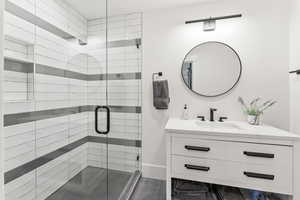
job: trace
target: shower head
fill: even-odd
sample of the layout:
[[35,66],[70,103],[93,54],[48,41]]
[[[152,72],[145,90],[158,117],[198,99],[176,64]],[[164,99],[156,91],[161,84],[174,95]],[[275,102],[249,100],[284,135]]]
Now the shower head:
[[78,41],[79,45],[84,46],[88,44],[87,41],[84,41],[80,39],[78,39]]

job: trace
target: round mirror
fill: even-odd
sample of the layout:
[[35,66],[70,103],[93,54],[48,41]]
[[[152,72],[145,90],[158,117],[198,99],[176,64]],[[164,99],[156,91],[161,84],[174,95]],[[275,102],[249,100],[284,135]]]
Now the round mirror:
[[217,42],[206,42],[195,47],[187,54],[183,62],[182,67],[182,76],[185,84],[189,89],[198,94],[202,96],[210,97],[214,97],[219,96],[225,94],[234,88],[239,81],[242,73],[242,66],[241,61],[239,56],[235,50],[229,46],[223,43]]

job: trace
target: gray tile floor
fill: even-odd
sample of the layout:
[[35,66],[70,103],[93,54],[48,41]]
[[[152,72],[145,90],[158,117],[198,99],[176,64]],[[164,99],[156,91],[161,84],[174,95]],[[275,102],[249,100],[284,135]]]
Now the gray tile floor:
[[[119,195],[120,195],[128,181],[131,175],[130,173],[112,170],[107,171],[104,169],[92,167],[87,167],[49,197],[45,200],[118,200]],[[142,178],[138,184],[136,189],[131,199],[132,200],[165,200],[165,182],[158,180]],[[109,179],[108,190],[107,187],[107,177]]]

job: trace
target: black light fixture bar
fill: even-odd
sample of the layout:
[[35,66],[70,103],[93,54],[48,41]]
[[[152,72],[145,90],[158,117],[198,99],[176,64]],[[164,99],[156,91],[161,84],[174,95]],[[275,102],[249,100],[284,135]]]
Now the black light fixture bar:
[[242,17],[242,14],[237,14],[235,15],[231,15],[218,17],[214,17],[202,19],[196,20],[186,21],[185,24],[197,23],[202,22],[210,21],[215,20],[221,20],[225,19],[238,18]]
[[300,69],[298,70],[288,72],[291,73],[289,74],[296,73],[298,75],[300,75]]

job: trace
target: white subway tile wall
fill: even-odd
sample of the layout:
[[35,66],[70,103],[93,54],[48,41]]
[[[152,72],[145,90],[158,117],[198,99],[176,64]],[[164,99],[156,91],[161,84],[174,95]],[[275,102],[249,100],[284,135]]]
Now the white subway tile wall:
[[25,175],[17,179],[16,180],[5,185],[5,199],[9,199],[16,200],[20,199],[25,200],[34,200],[36,195],[36,184],[35,171],[28,173]]
[[27,101],[28,97],[28,77],[27,73],[18,72],[10,71],[5,71],[4,76],[4,94],[5,92],[4,98],[5,96],[4,101],[9,102],[24,101],[22,102]]
[[[25,20],[15,16],[10,13],[5,11],[4,14],[4,32],[6,37],[10,37],[16,39],[20,41],[23,41],[24,44],[34,44],[35,42],[34,25],[26,21]],[[23,2],[25,0],[19,0]]]
[[73,35],[79,37],[87,34],[86,26],[87,22],[85,18],[81,16],[78,12],[74,10],[67,4],[62,1],[52,0],[36,0],[36,15],[41,18],[60,28]]
[[[20,61],[33,62],[36,69],[38,64],[89,75],[100,74],[141,73],[142,51],[134,46],[115,47],[108,50],[108,69],[106,65],[105,35],[106,27],[105,19],[100,19],[88,21],[62,1],[52,0],[8,0],[14,3],[65,31],[79,37],[88,35],[89,46],[82,47],[35,26],[18,17],[6,12],[4,29],[6,37],[5,56]],[[12,71],[5,71],[4,81],[5,101],[4,109],[6,114],[29,112],[89,105],[103,105],[141,107],[141,80],[101,80],[89,81],[38,73],[28,73]],[[108,163],[109,168],[131,172],[139,169],[140,163],[137,159],[141,149],[136,147],[109,144],[108,146],[100,143],[88,142],[63,155],[4,185],[6,200],[44,200],[55,191],[87,166],[101,167],[106,168]],[[7,172],[67,145],[89,136],[103,137],[94,132],[94,112],[83,112],[4,127],[5,161],[5,172]],[[110,41],[136,39],[142,37],[142,14],[136,13],[109,18],[108,32]],[[133,113],[111,112],[111,131],[108,137],[130,140],[141,140],[141,113]],[[107,152],[110,156],[107,161]]]
[[34,159],[35,159],[35,124],[33,123],[24,123],[26,124],[21,124],[13,126],[5,127],[4,130],[4,150],[5,158],[4,167],[5,171],[8,171]]

